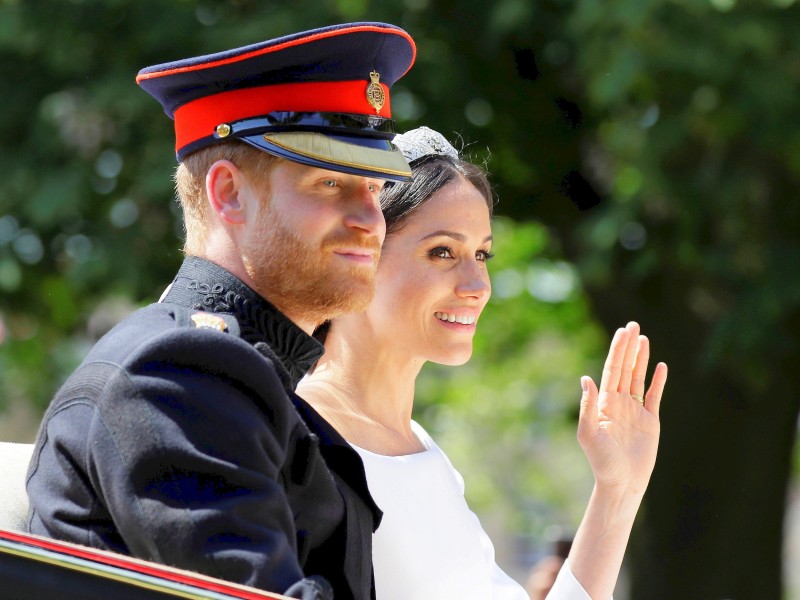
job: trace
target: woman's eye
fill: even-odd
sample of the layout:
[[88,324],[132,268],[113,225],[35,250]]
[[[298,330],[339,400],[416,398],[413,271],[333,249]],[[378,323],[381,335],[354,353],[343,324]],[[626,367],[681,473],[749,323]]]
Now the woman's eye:
[[487,262],[495,256],[491,251],[479,250],[481,251],[476,252],[476,260],[483,262]]
[[438,247],[433,249],[429,252],[429,256],[438,258],[447,259],[453,258],[453,254],[451,249],[447,247]]

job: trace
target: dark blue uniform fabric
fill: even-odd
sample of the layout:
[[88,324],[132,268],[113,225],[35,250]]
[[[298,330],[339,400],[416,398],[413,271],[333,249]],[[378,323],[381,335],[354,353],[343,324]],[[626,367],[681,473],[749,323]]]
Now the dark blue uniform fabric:
[[322,350],[319,344],[227,271],[199,258],[187,258],[164,301],[137,311],[102,338],[56,395],[43,419],[28,477],[31,532],[175,566],[280,593],[307,575],[323,576],[334,586],[336,600],[374,597],[371,564],[371,536],[381,517],[370,497],[360,459],[344,440],[291,390]]

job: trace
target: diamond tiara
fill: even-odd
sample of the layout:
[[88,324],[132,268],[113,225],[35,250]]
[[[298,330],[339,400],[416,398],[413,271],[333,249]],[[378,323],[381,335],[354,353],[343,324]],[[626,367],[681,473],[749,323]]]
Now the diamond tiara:
[[397,134],[392,141],[401,151],[403,155],[409,163],[415,160],[432,155],[440,155],[447,156],[455,160],[459,159],[459,155],[457,151],[447,140],[443,135],[436,131],[425,126],[423,126],[401,134]]

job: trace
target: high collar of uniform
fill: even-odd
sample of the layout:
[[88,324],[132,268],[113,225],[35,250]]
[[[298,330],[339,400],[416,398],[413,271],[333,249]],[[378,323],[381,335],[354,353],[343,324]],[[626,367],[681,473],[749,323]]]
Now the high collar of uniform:
[[163,302],[174,303],[209,312],[226,313],[235,316],[240,325],[241,337],[253,345],[262,342],[268,345],[296,384],[323,353],[324,349],[319,342],[307,334],[276,308],[229,271],[205,259],[190,256],[185,259],[170,288],[163,298]]

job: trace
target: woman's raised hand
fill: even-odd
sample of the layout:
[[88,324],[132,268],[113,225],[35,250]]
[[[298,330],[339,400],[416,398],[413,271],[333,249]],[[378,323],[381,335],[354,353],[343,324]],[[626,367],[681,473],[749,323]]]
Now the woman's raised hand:
[[605,599],[611,597],[615,587],[633,523],[654,467],[660,433],[659,408],[667,376],[667,366],[660,362],[655,368],[650,386],[645,395],[645,381],[649,356],[649,340],[640,334],[639,324],[632,322],[615,333],[603,371],[599,390],[590,376],[581,378],[583,391],[578,429],[578,439],[590,463],[595,479],[595,485],[586,512],[573,542],[568,561],[571,570],[591,598]]
[[626,327],[616,330],[603,371],[599,389],[590,377],[584,376],[581,380],[583,390],[578,429],[578,439],[591,466],[598,487],[618,487],[637,494],[643,494],[648,483],[655,463],[660,432],[659,409],[667,377],[667,365],[659,362],[654,371],[650,386],[645,395],[645,381],[649,356],[649,340],[640,333],[640,326],[632,321]]

